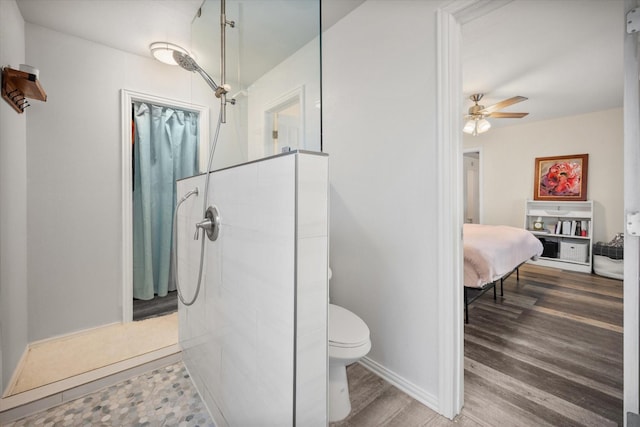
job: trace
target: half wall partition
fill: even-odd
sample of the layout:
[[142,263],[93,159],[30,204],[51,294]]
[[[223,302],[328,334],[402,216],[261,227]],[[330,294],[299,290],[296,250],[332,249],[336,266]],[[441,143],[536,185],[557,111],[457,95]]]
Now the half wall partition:
[[[180,342],[185,363],[196,386],[218,426],[327,426],[327,347],[328,157],[320,153],[293,151],[211,173],[210,198],[220,213],[221,224],[217,241],[206,241],[206,272],[199,298],[192,306],[179,305]],[[195,291],[200,242],[192,239],[194,224],[201,220],[203,196],[186,200],[178,214],[178,271],[183,292],[191,296]],[[205,174],[178,181],[178,194],[184,194],[197,187],[203,191]]]
[[[196,295],[201,253],[205,254],[200,292],[193,305],[179,305],[179,332],[184,361],[217,426],[325,426],[327,422],[327,365],[328,177],[327,156],[321,153],[320,56],[320,0],[205,0],[192,25],[192,55],[202,69],[213,76],[226,74],[226,121],[218,132],[212,126],[211,135],[217,135],[211,173],[177,181],[177,198],[190,194],[177,213],[177,271],[182,295],[189,301]],[[220,223],[216,240],[193,240],[197,224],[208,230],[214,221],[203,220],[203,211],[211,205],[216,206]],[[211,124],[218,113],[213,107]]]

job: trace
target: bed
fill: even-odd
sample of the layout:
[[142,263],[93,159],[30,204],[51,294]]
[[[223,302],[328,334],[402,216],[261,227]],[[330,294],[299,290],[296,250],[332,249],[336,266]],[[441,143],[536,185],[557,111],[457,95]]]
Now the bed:
[[476,224],[464,224],[463,228],[464,244],[464,289],[465,323],[468,323],[468,305],[487,291],[493,289],[495,300],[496,296],[496,283],[500,279],[501,295],[503,295],[503,281],[515,271],[519,280],[519,266],[530,259],[536,259],[542,254],[543,246],[539,239],[530,232],[524,229],[507,226],[496,226]]

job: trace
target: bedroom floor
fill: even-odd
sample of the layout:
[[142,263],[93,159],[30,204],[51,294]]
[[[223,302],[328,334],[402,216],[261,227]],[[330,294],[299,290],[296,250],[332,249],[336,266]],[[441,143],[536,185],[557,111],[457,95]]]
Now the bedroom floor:
[[515,274],[505,281],[504,297],[493,300],[493,293],[489,292],[470,305],[470,322],[465,327],[465,404],[461,414],[452,422],[436,414],[357,364],[348,368],[352,406],[352,411],[348,418],[331,426],[443,426],[450,425],[473,426],[612,426],[623,425],[623,345],[622,322],[623,316],[622,281],[581,273],[569,272],[526,264],[521,267],[519,283]]

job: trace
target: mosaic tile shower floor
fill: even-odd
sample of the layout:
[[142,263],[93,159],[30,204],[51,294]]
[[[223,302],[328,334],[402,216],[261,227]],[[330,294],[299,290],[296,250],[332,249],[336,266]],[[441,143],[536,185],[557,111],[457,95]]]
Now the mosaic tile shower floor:
[[157,369],[53,408],[29,416],[7,424],[7,427],[38,426],[46,427],[71,426],[144,426],[215,427],[189,376],[184,364],[180,362],[161,369]]

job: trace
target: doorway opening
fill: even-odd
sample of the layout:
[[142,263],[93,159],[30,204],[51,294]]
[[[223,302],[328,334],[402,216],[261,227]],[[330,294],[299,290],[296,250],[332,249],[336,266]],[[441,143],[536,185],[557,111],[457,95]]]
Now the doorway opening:
[[[134,318],[134,275],[134,254],[136,250],[134,246],[134,204],[135,183],[139,181],[135,174],[136,165],[140,168],[139,160],[134,155],[135,147],[134,143],[136,137],[132,127],[132,121],[135,112],[134,103],[142,103],[149,105],[158,106],[157,111],[161,112],[170,109],[187,113],[194,113],[197,129],[197,138],[195,152],[190,154],[198,157],[194,173],[200,173],[205,171],[208,158],[209,120],[209,108],[207,107],[135,92],[123,90],[121,95],[123,119],[123,160],[123,252],[123,290],[122,294],[123,322],[131,322]],[[168,292],[168,286],[159,293],[153,290],[142,298],[137,298],[135,320],[152,317],[167,312],[174,311],[177,306],[176,291]],[[175,179],[171,184],[170,197],[173,202],[167,210],[166,206],[162,211],[172,211],[175,204]],[[168,265],[164,265],[165,271],[164,276],[171,275]],[[164,168],[173,172],[174,165]],[[160,294],[162,298],[153,298],[156,294]],[[160,175],[166,175],[166,171],[160,171]],[[171,246],[169,239],[167,246]],[[167,256],[166,263],[170,262]]]
[[302,86],[276,99],[265,111],[265,130],[264,155],[270,155],[277,154],[283,151],[287,151],[299,149],[304,133],[304,113],[303,109],[304,103],[304,92]]
[[[452,258],[456,258],[462,243],[460,237],[460,226],[466,219],[464,207],[465,200],[462,196],[465,182],[463,170],[462,133],[461,112],[466,111],[461,102],[464,98],[462,91],[462,59],[461,48],[463,44],[461,27],[479,17],[491,13],[492,9],[482,8],[483,4],[494,8],[509,3],[500,1],[486,2],[473,2],[457,1],[442,9],[438,17],[439,33],[439,88],[443,89],[439,96],[439,106],[443,112],[439,119],[439,135],[443,136],[439,146],[442,153],[443,171],[440,189],[441,195],[452,192],[460,194],[459,200],[450,200],[441,196],[448,205],[443,204],[443,210],[450,209],[446,214],[450,219],[441,223],[443,231],[441,235],[450,237],[450,242],[442,244]],[[486,331],[479,332],[482,337],[471,335],[468,347],[464,334],[464,329],[460,319],[461,292],[463,271],[456,260],[444,260],[440,263],[439,278],[444,283],[456,283],[455,289],[447,290],[442,288],[443,295],[448,298],[441,303],[445,308],[440,316],[443,324],[449,324],[440,342],[446,342],[441,351],[442,356],[452,356],[452,359],[442,359],[440,372],[447,376],[440,381],[442,403],[441,412],[448,416],[457,415],[462,407],[464,393],[470,390],[474,382],[478,384],[478,378],[490,371],[495,379],[498,375],[494,372],[500,372],[498,368],[481,372],[477,370],[470,375],[468,382],[464,381],[466,363],[475,364],[475,359],[465,356],[467,351],[479,353],[489,347]],[[546,315],[551,315],[553,319],[544,319],[549,325],[556,324],[561,316],[568,318],[579,309],[583,309],[582,317],[573,318],[571,322],[582,328],[591,328],[587,323],[593,320],[601,321],[595,331],[582,335],[574,334],[571,339],[576,338],[575,346],[584,345],[588,347],[590,338],[597,334],[606,335],[618,352],[621,347],[620,311],[608,312],[612,317],[605,319],[596,319],[596,310],[590,310],[584,305],[573,305],[570,296],[594,301],[598,304],[607,304],[621,308],[622,304],[620,284],[613,286],[608,282],[604,284],[604,288],[611,287],[606,291],[593,287],[589,288],[590,295],[582,295],[577,288],[581,286],[568,280],[560,284],[543,282],[534,278],[535,272],[530,272],[524,275],[529,276],[530,282],[536,282],[530,288],[541,295],[552,293],[558,297],[553,304],[564,302],[569,311],[564,312],[558,308],[547,310]],[[503,218],[495,219],[491,212],[492,206],[501,206],[502,214],[517,210],[522,204],[517,201],[507,206],[492,203],[496,198],[493,191],[489,193],[491,183],[502,184],[508,187],[512,184],[522,184],[517,181],[521,175],[527,180],[527,171],[505,174],[506,178],[496,181],[491,178],[498,174],[488,168],[485,185],[487,189],[485,206],[487,210],[484,222],[502,222]],[[619,418],[622,412],[614,408],[620,404],[622,394],[619,377],[613,382],[614,386],[606,390],[600,400],[615,403],[609,406],[615,409],[603,417],[610,420]],[[491,154],[488,143],[483,160],[488,167],[503,169],[503,162],[492,163],[488,158],[495,158],[494,151],[499,151],[507,161],[515,162],[514,158],[510,156],[512,148],[501,150],[492,145]],[[567,372],[559,368],[560,364],[551,363],[542,370],[530,369],[537,372],[539,378],[543,374],[555,379],[568,382]],[[586,408],[582,406],[583,402],[571,403],[570,399],[585,391],[589,392],[582,394],[588,400],[592,387],[584,383],[572,388],[573,393],[563,398],[563,405],[567,403],[579,405],[581,410],[592,411],[593,406]],[[528,317],[543,319],[542,312],[549,308],[543,304],[535,306],[532,296],[512,290],[512,297],[518,298],[521,303],[527,302],[538,311]],[[598,384],[607,378],[585,376],[577,379],[584,382],[593,381]],[[512,307],[500,307],[502,318],[518,315],[515,311],[508,312]],[[515,346],[507,350],[512,353],[502,359],[516,359],[520,356]],[[532,197],[529,188],[519,192],[523,201]],[[610,354],[610,361],[615,364],[615,369],[621,368],[616,354]],[[518,359],[514,364],[519,366],[536,361],[531,358],[526,361]],[[542,147],[538,144],[530,155],[531,159],[538,155]],[[551,327],[544,330],[544,334],[556,333],[557,329]],[[475,330],[480,331],[482,321],[470,327]],[[523,138],[512,136],[510,140],[522,143]],[[595,348],[584,351],[580,354],[592,354],[596,352]],[[484,360],[495,359],[496,354],[489,356],[486,352]],[[503,342],[516,342],[507,339],[506,335],[500,335]],[[548,375],[544,370],[557,372],[557,376]],[[602,370],[594,367],[593,372],[600,374]],[[590,279],[599,280],[598,276],[585,276]],[[522,223],[519,219],[517,224],[508,224],[522,227]],[[495,330],[495,334],[502,334],[505,330]],[[500,193],[499,199],[505,199],[505,193]],[[564,365],[575,367],[570,361]],[[574,274],[566,274],[570,280]],[[575,278],[577,283],[584,278]],[[502,18],[503,23],[510,20]],[[495,320],[492,325],[501,322]],[[603,296],[596,296],[600,291]],[[444,360],[452,360],[449,364]],[[506,288],[505,296],[509,294]],[[447,221],[453,222],[458,224],[451,224]],[[473,317],[470,322],[475,323]],[[542,351],[538,347],[535,351]],[[529,308],[522,305],[527,311]],[[610,295],[604,294],[611,291]],[[488,320],[488,314],[484,320]],[[561,277],[558,281],[563,282]],[[474,41],[480,43],[479,39]]]
[[172,260],[174,207],[176,203],[176,180],[195,175],[198,170],[198,112],[181,110],[174,106],[157,105],[149,102],[132,101],[132,143],[133,241],[133,321],[170,314],[177,311],[178,301]]
[[482,224],[482,208],[481,210],[482,197],[481,193],[482,189],[481,181],[482,177],[481,149],[465,149],[463,156],[463,197],[464,223]]

